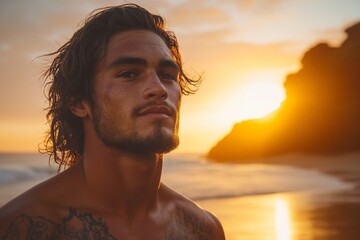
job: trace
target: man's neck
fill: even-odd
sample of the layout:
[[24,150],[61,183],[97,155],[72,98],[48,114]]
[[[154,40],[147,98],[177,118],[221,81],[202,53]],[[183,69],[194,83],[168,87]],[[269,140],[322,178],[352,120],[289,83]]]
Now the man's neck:
[[157,200],[162,168],[162,155],[139,155],[126,153],[115,150],[103,151],[91,149],[85,151],[82,160],[78,163],[82,167],[83,177],[87,194],[105,211],[123,215],[128,218],[134,218],[140,215],[145,215],[157,208],[158,201]]

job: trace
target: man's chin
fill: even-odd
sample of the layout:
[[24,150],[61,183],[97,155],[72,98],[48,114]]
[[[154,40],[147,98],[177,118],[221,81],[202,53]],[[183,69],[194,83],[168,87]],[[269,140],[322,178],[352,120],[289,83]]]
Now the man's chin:
[[179,139],[178,136],[174,136],[173,134],[167,134],[163,133],[162,135],[158,135],[152,136],[148,138],[143,142],[142,146],[142,150],[139,150],[143,152],[161,154],[167,153],[178,147],[179,143]]
[[124,139],[120,139],[111,141],[106,141],[104,138],[103,141],[108,147],[115,148],[121,151],[125,151],[130,153],[143,155],[150,154],[164,154],[169,152],[175,149],[179,144],[179,139],[177,135],[171,134],[165,131],[159,131],[161,132],[156,132],[152,134],[145,137],[136,136],[128,137]]

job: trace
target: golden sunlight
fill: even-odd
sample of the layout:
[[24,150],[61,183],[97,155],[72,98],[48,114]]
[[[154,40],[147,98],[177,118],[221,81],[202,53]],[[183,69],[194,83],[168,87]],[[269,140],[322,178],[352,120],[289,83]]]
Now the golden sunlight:
[[[221,138],[225,132],[229,131],[234,124],[246,120],[260,118],[277,109],[285,98],[285,90],[283,87],[283,79],[285,74],[289,70],[280,68],[274,68],[270,69],[259,69],[256,71],[251,71],[232,76],[233,79],[239,80],[232,83],[227,91],[220,94],[217,93],[213,95],[208,94],[203,98],[207,98],[204,107],[186,111],[181,117],[181,139],[186,139],[180,146],[177,152],[204,152],[208,151],[209,147]],[[184,107],[191,107],[193,99],[184,98]]]
[[232,106],[232,111],[227,117],[228,121],[236,122],[249,119],[261,118],[272,112],[280,107],[280,105],[285,98],[285,90],[283,86],[283,80],[284,72],[277,69],[268,69],[260,71],[252,72],[241,77],[244,81],[237,86],[234,86],[233,91],[230,92],[226,100],[227,104],[223,104],[223,106]]
[[274,203],[275,213],[274,217],[276,237],[276,240],[291,240],[291,222],[290,217],[289,208],[286,201],[282,199],[276,199]]
[[278,108],[282,102],[285,98],[285,90],[282,85],[281,81],[283,77],[282,78],[282,74],[276,71],[267,70],[259,72],[251,73],[246,77],[246,82],[240,90],[239,97],[239,101],[241,105],[239,110],[241,115],[245,118],[250,119],[257,118],[261,118],[265,116]]

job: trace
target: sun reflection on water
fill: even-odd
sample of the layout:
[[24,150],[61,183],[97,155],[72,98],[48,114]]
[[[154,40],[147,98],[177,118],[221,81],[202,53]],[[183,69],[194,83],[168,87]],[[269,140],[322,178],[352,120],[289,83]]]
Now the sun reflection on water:
[[276,240],[291,240],[291,224],[290,213],[287,201],[281,198],[279,198],[274,201],[274,211],[275,209],[274,216],[275,230],[276,236]]
[[226,234],[227,240],[295,240],[297,231],[294,227],[298,228],[293,221],[295,216],[292,208],[294,205],[294,199],[285,194],[268,194],[270,195],[249,196],[245,197],[233,198],[218,200],[207,200],[201,201],[201,205],[205,208],[215,213],[221,220]]

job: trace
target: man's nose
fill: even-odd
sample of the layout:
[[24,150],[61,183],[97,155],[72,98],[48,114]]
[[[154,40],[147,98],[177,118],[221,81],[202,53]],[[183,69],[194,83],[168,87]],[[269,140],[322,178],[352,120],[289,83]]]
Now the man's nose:
[[149,73],[149,75],[147,79],[146,80],[144,92],[144,98],[149,100],[152,99],[159,100],[159,99],[163,100],[167,98],[168,97],[168,93],[167,90],[156,72],[151,72],[153,73]]

